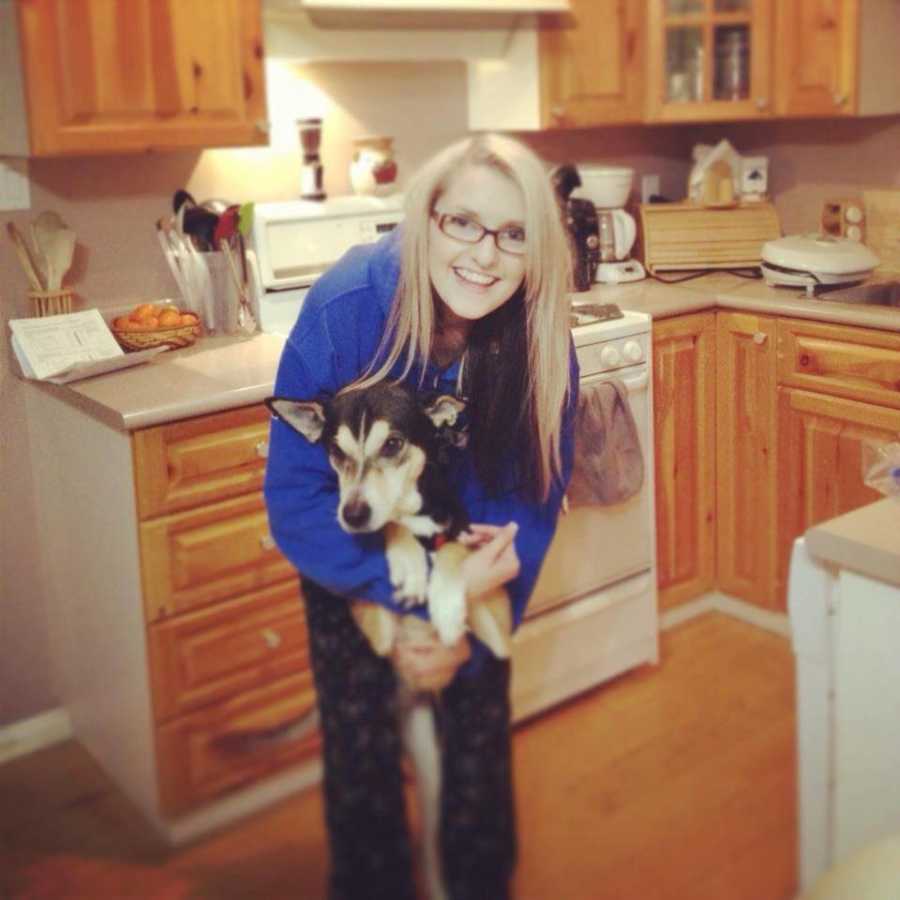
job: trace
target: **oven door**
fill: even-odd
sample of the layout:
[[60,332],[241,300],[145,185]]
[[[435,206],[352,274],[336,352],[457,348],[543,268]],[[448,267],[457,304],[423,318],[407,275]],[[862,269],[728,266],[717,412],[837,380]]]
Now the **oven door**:
[[[530,617],[577,598],[602,589],[617,581],[651,568],[654,551],[652,417],[650,374],[648,366],[641,366],[605,375],[598,375],[582,378],[579,388],[583,398],[611,378],[618,378],[626,388],[643,456],[644,476],[640,489],[622,502],[611,505],[587,505],[575,507],[561,514],[556,532],[525,615]],[[581,456],[590,450],[582,446],[576,434],[576,470]]]

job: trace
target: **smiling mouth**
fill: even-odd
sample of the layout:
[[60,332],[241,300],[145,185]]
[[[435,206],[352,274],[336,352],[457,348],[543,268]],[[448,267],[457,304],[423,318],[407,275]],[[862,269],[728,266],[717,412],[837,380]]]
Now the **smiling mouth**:
[[465,268],[455,267],[454,272],[460,279],[469,284],[479,287],[488,287],[500,280],[498,278],[481,273]]

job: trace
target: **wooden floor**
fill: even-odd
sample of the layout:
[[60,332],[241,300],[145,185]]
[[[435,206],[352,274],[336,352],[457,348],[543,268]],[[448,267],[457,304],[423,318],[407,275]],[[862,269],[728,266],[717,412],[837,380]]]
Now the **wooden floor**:
[[[633,672],[517,729],[514,751],[520,838],[518,900],[787,900],[794,896],[796,844],[793,660],[787,640],[720,614],[708,614],[662,635],[662,665]],[[0,897],[12,900],[63,900],[67,898],[169,900],[186,898],[288,900],[317,900],[323,896],[326,856],[320,792],[314,789],[213,837],[176,852],[164,848],[81,748],[70,741],[0,766]]]

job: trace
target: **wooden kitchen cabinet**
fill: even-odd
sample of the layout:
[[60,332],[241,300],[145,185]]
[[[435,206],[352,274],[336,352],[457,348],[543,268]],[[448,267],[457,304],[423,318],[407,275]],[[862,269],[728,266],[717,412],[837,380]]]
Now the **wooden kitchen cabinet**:
[[771,55],[774,37],[771,0],[647,0],[649,10],[646,120],[657,122],[710,121],[768,117],[772,116]]
[[8,139],[0,139],[0,152],[44,156],[132,152],[154,149],[265,144],[267,138],[260,0],[206,0],[189,4],[175,0],[129,0],[128,4],[97,0],[16,0],[16,20],[7,9],[3,25],[17,27],[19,64],[14,54],[0,63],[10,84],[20,84],[19,73],[8,68],[21,64],[21,113],[27,120],[27,147],[11,147]]
[[642,4],[620,0],[571,0],[571,12],[564,16],[544,17],[539,36],[542,123],[548,127],[585,127],[612,122],[638,122],[642,120],[644,109],[644,17]]
[[750,313],[718,312],[717,320],[717,585],[726,593],[763,608],[774,609],[778,606],[776,574],[777,562],[777,504],[780,488],[776,463],[776,318]]
[[716,573],[715,516],[716,380],[716,317],[714,311],[664,319],[653,326],[655,497],[657,536],[657,572],[660,610],[664,611],[715,588]]

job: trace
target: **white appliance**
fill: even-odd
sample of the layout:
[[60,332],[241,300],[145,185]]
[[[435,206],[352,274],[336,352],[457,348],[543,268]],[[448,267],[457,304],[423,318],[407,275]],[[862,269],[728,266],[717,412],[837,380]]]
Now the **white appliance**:
[[635,220],[624,208],[630,194],[634,174],[634,170],[628,167],[579,164],[578,171],[582,185],[572,191],[571,197],[589,199],[597,209],[600,260],[594,280],[600,283],[621,283],[635,281],[646,277],[646,271],[640,262],[629,257],[636,238],[637,230]]
[[794,543],[790,571],[788,601],[796,666],[797,742],[799,823],[799,871],[801,888],[810,888],[822,874],[855,851],[900,829],[900,660],[896,639],[900,631],[900,588],[817,560],[810,551],[807,538],[800,538]]
[[580,393],[595,391],[609,379],[618,379],[627,392],[643,456],[644,476],[640,491],[616,505],[579,506],[563,513],[515,643],[512,682],[513,711],[516,719],[526,717],[639,665],[659,661],[656,579],[651,348],[651,318],[643,313],[624,311],[623,318],[592,322],[590,303],[576,303],[572,333],[581,369]]
[[870,276],[880,260],[871,250],[859,241],[825,234],[811,233],[792,235],[764,242],[761,252],[761,269],[766,283],[773,286],[805,287],[808,295],[812,296],[818,286],[849,284],[861,281]]
[[256,204],[254,209],[251,268],[256,279],[261,331],[287,335],[296,320],[307,292],[315,279],[342,256],[351,246],[373,242],[395,227],[403,218],[403,197],[400,193],[384,197],[364,196],[337,197],[321,202],[303,200]]
[[[658,621],[656,596],[650,316],[627,311],[619,318],[600,321],[589,303],[575,301],[572,332],[581,368],[581,391],[591,391],[610,378],[619,379],[626,389],[643,453],[644,480],[639,492],[616,506],[580,507],[562,517],[528,611],[516,639],[512,689],[514,718],[523,718],[642,663],[658,661]],[[348,197],[317,204],[300,202],[261,204],[255,208],[253,239],[261,288],[259,308],[262,331],[288,335],[312,282],[352,244],[374,241],[403,218],[398,198]]]

